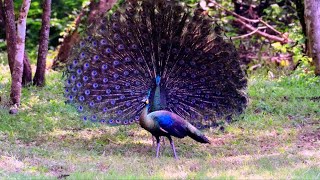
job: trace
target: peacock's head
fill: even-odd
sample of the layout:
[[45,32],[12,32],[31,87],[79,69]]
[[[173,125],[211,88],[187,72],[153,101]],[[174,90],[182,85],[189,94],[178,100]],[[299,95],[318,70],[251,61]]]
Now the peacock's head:
[[142,99],[142,102],[146,104],[144,105],[148,105],[149,103],[149,99],[151,91],[151,89],[149,89],[146,96]]
[[148,96],[147,96],[143,98],[142,101],[144,103],[147,105],[149,104],[149,100]]

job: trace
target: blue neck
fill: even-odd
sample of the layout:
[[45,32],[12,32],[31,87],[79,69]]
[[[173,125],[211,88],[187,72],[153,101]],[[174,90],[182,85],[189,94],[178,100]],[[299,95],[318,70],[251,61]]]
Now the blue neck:
[[155,79],[156,81],[156,85],[159,86],[160,84],[161,78],[158,74]]
[[154,91],[154,94],[152,102],[153,108],[152,106],[152,111],[162,110],[161,109],[161,97],[160,82],[161,79],[160,76],[157,76],[155,80],[156,80],[156,87]]
[[143,110],[142,111],[141,117],[142,116],[144,118],[146,118],[147,117],[150,105],[151,104],[146,104]]

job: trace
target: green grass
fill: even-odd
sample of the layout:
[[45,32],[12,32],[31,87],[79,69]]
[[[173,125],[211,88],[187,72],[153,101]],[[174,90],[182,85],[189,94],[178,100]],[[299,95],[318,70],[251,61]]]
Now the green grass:
[[23,89],[21,109],[17,115],[8,115],[9,101],[10,77],[8,67],[0,64],[0,99],[0,179],[55,179],[65,177],[69,179],[192,179],[314,179],[320,179],[320,101],[316,97],[320,97],[320,79],[308,74],[298,71],[288,76],[280,75],[270,80],[267,76],[254,74],[250,75],[248,91],[250,99],[248,108],[244,114],[237,118],[237,121],[228,126],[224,132],[213,130],[205,132],[212,141],[212,145],[203,145],[195,142],[188,138],[175,140],[180,159],[176,161],[172,157],[172,153],[167,140],[161,151],[161,155],[159,159],[154,158],[155,149],[152,145],[151,136],[137,125],[129,127],[108,127],[82,122],[75,108],[64,103],[61,73],[49,71],[47,75],[47,85],[43,88],[32,87]]

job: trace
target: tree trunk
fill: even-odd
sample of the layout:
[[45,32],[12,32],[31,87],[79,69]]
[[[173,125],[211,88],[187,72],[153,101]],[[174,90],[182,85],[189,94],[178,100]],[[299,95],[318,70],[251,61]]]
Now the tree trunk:
[[26,21],[31,1],[32,0],[23,0],[22,6],[21,7],[18,21],[17,26],[17,40],[15,58],[12,75],[11,93],[10,95],[12,103],[19,107],[20,104],[21,90],[22,82],[23,68],[23,64],[25,45],[26,25]]
[[25,50],[24,54],[23,67],[22,85],[25,87],[28,86],[32,83],[32,71],[29,59],[27,54]]
[[40,36],[38,53],[37,66],[35,75],[33,80],[33,84],[37,86],[44,86],[45,84],[45,75],[46,63],[46,59],[48,51],[49,34],[50,30],[50,24],[51,4],[51,0],[43,0],[43,7],[42,22],[42,26],[40,32]]
[[15,62],[16,43],[17,42],[16,35],[16,31],[15,20],[14,9],[13,0],[5,0],[4,2],[5,16],[5,20],[6,38],[7,45],[8,63],[10,68],[11,76],[13,72],[14,61]]
[[[74,30],[64,37],[64,39],[59,49],[58,54],[55,60],[54,60],[52,68],[56,69],[62,66],[66,63],[67,59],[72,48],[79,40],[80,38],[78,31],[78,27],[81,22],[81,18],[86,15],[83,9],[77,18],[76,18],[75,22],[75,26]],[[118,0],[99,0],[97,3],[95,0],[91,0],[89,6],[89,12],[88,18],[86,24],[90,24],[92,23],[101,16],[105,14],[108,10],[112,8],[113,6],[117,1]]]
[[88,16],[87,24],[89,24],[94,23],[97,19],[101,19],[99,17],[103,16],[107,11],[113,7],[113,5],[118,1],[116,0],[100,0],[97,2],[94,1],[96,0],[91,0],[90,5],[90,12]]
[[[302,28],[302,33],[303,31],[304,36],[307,37],[306,22],[305,23],[304,13],[305,15],[304,11],[305,7],[304,9],[304,4],[303,0],[294,0],[295,6],[296,6],[296,10],[300,24]],[[308,43],[308,39],[306,37],[305,43],[304,53],[308,52],[307,51]]]
[[319,76],[320,76],[320,10],[319,12],[320,6],[320,1],[318,0],[306,0],[304,1],[305,5],[305,20],[307,29],[308,47],[308,55],[313,58],[313,62],[315,66],[315,74]]
[[5,16],[3,4],[2,0],[0,0],[0,27],[5,27]]

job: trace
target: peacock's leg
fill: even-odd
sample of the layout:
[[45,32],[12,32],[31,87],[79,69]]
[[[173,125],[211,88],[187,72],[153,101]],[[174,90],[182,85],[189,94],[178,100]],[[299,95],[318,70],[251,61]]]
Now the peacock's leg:
[[168,136],[169,142],[170,140],[171,147],[173,151],[175,159],[178,159],[175,148],[173,140],[172,140],[171,136]]
[[157,159],[159,157],[160,145],[160,138],[157,136],[155,136],[157,142],[156,155]]
[[155,142],[156,140],[155,136],[152,135],[152,147],[156,146],[155,145]]
[[[153,136],[152,134],[152,147],[154,147],[156,143],[155,144],[156,140],[155,136]],[[162,140],[163,146],[165,146],[165,137],[160,137]],[[161,141],[161,140],[160,139],[160,141]]]

